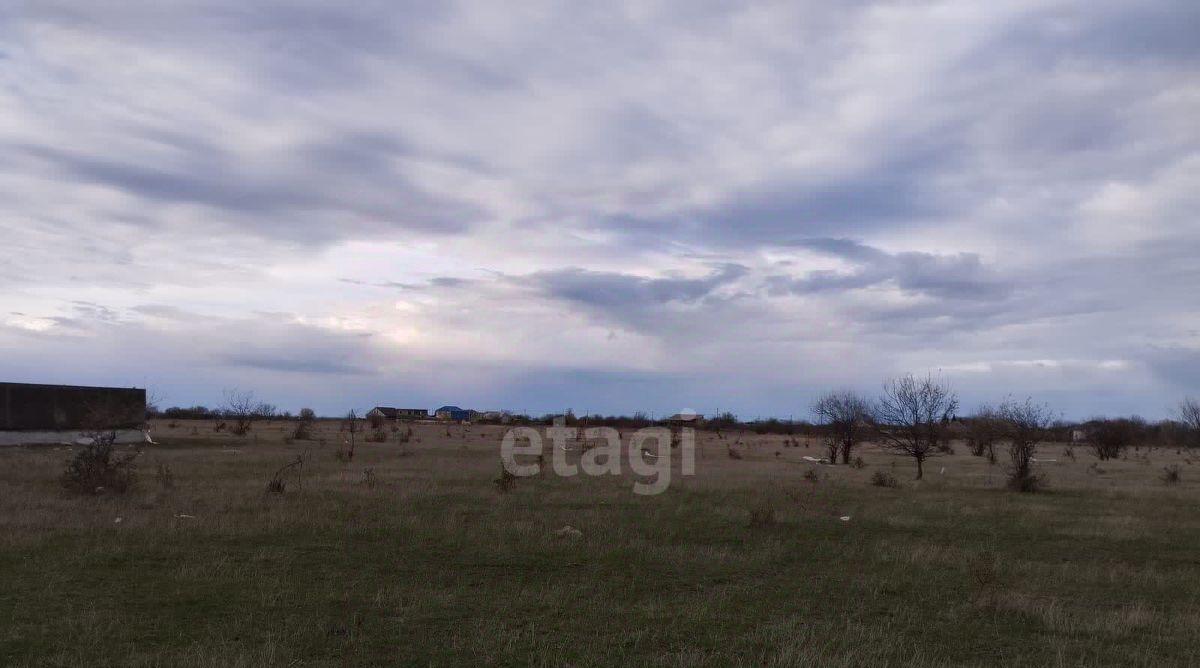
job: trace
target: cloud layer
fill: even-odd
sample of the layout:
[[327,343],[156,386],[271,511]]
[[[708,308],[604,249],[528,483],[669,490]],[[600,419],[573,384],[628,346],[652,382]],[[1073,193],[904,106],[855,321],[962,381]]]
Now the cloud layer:
[[213,403],[227,387],[253,388],[276,403],[337,411],[380,403],[616,412],[732,409],[744,415],[802,415],[813,392],[836,385],[873,390],[889,374],[942,368],[970,404],[1014,393],[1045,400],[1072,417],[1110,411],[1161,416],[1184,394],[1200,394],[1200,122],[1200,60],[1195,3],[1033,0],[1004,3],[615,2],[583,9],[576,3],[356,3],[195,1],[67,3],[49,0],[0,11],[0,377],[11,380],[149,385],[171,403]]

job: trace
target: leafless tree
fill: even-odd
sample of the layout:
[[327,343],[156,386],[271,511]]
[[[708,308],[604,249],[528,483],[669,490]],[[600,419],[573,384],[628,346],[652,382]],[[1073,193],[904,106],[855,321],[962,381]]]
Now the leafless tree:
[[347,462],[352,461],[354,455],[356,434],[361,428],[358,422],[359,419],[355,410],[351,409],[348,413],[345,419],[344,429],[348,432],[349,436],[348,440],[344,442],[343,447],[339,449],[337,457],[341,460]]
[[221,414],[228,420],[233,421],[234,425],[231,431],[237,435],[244,435],[249,432],[254,421],[261,419],[269,419],[276,413],[276,407],[267,403],[257,401],[254,392],[234,389],[224,391],[224,403]]
[[1184,426],[1189,435],[1188,442],[1189,446],[1200,446],[1200,400],[1190,397],[1181,400],[1177,410],[1179,420]]
[[1034,458],[1038,443],[1046,438],[1049,429],[1054,420],[1054,415],[1048,406],[1034,403],[1028,398],[1021,403],[1009,398],[1000,404],[996,412],[1002,426],[1004,436],[1009,442],[1009,451],[1011,462],[1008,485],[1012,489],[1024,492],[1033,492],[1039,490],[1043,479],[1033,471]]
[[995,409],[985,404],[979,408],[975,415],[964,420],[965,424],[969,449],[974,456],[986,456],[991,464],[996,464],[995,442],[1003,437],[1003,425]]
[[882,393],[872,412],[878,431],[878,438],[882,446],[895,452],[913,457],[917,465],[916,479],[920,480],[923,475],[923,464],[926,459],[939,453],[937,447],[944,437],[945,431],[958,406],[958,399],[947,383],[930,375],[920,379],[908,374],[884,382]]
[[867,399],[850,390],[827,392],[816,399],[810,409],[827,430],[825,437],[831,463],[836,463],[839,453],[843,464],[849,464],[852,448],[863,439],[868,427],[867,421],[870,413],[870,405]]

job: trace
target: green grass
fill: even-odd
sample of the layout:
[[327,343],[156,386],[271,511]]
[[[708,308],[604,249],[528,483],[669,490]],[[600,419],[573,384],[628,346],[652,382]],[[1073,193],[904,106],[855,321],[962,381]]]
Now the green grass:
[[[694,479],[678,480],[660,497],[636,497],[627,478],[523,479],[509,495],[496,493],[496,439],[438,440],[430,434],[404,458],[391,445],[363,447],[351,466],[336,462],[330,445],[266,443],[229,452],[208,442],[174,439],[143,454],[140,490],[120,498],[69,497],[53,479],[66,452],[45,449],[0,451],[0,665],[288,666],[401,665],[613,666],[962,665],[1200,665],[1200,524],[1194,487],[1152,485],[1157,468],[1140,472],[1146,483],[1119,487],[1080,482],[1043,495],[1016,495],[973,475],[914,486],[900,467],[901,489],[872,488],[866,478],[893,460],[874,452],[862,473],[836,466],[819,484],[802,480],[805,469],[762,456],[742,463],[708,454]],[[282,497],[262,492],[272,472],[307,446],[311,449],[302,491],[293,479]],[[161,490],[151,474],[157,462],[170,464],[177,487]],[[770,503],[775,522],[750,529],[750,510]],[[553,530],[568,524],[584,532],[579,540],[556,538]],[[982,465],[964,456],[945,459],[965,470]],[[1088,481],[1083,457],[1069,475]],[[366,467],[375,469],[376,486],[361,483]]]

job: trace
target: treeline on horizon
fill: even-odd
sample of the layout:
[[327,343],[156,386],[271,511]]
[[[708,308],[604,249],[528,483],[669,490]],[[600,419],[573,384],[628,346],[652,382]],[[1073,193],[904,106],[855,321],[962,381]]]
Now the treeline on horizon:
[[[1195,421],[1196,399],[1184,399],[1180,405],[1180,419],[1147,420],[1137,415],[1117,417],[1095,417],[1082,421],[1055,420],[1044,429],[1045,442],[1072,442],[1080,431],[1089,436],[1098,431],[1120,431],[1129,442],[1160,447],[1182,447],[1198,445]],[[324,420],[346,421],[347,416],[319,416],[311,409],[305,408],[294,414],[289,411],[279,411],[273,404],[257,403],[248,411],[245,406],[209,408],[204,406],[158,408],[148,405],[148,417],[175,420],[234,420],[251,416],[257,420],[301,421]],[[476,419],[475,424],[536,425],[550,426],[560,419],[566,426],[583,428],[604,426],[620,429],[635,429],[676,424],[669,418],[652,418],[648,413],[636,412],[631,415],[577,414],[570,409],[562,413],[549,413],[538,416],[506,412],[502,419]],[[779,435],[824,438],[830,436],[830,423],[772,417],[763,419],[743,420],[731,412],[724,412],[697,422],[694,428],[710,431],[743,431],[759,435]],[[995,419],[986,405],[977,414],[951,417],[945,426],[950,438],[970,440],[980,424]],[[354,418],[368,420],[364,415],[356,414]]]

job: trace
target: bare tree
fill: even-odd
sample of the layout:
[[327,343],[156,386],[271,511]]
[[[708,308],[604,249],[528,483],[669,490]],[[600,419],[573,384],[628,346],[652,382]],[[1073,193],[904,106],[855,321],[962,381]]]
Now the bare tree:
[[358,422],[359,419],[355,410],[351,409],[345,417],[344,429],[349,433],[349,439],[344,442],[343,447],[339,448],[337,455],[338,459],[347,462],[352,461],[354,455],[356,434],[361,428]]
[[1190,397],[1181,400],[1177,410],[1179,420],[1184,426],[1189,436],[1188,441],[1189,447],[1200,446],[1200,400]]
[[276,409],[273,405],[256,400],[254,392],[234,389],[224,391],[224,404],[221,412],[226,419],[233,421],[234,425],[231,431],[237,435],[246,435],[251,429],[253,422],[259,419],[268,419],[274,416]]
[[849,464],[852,448],[862,440],[868,428],[867,421],[870,411],[870,405],[867,399],[850,390],[827,392],[816,399],[810,408],[820,423],[824,424],[827,430],[825,437],[831,463],[836,463],[839,453],[843,464]]
[[980,407],[974,416],[965,419],[968,447],[973,456],[986,456],[990,464],[996,464],[995,443],[1003,437],[1003,424],[995,409],[985,404]]
[[1034,457],[1039,442],[1045,439],[1054,420],[1054,415],[1047,405],[1035,404],[1028,398],[1023,402],[1017,402],[1010,397],[999,406],[996,413],[1002,424],[1004,436],[1008,439],[1011,464],[1008,474],[1009,478],[1008,483],[1011,489],[1024,492],[1036,492],[1043,482],[1042,477],[1033,472]]
[[923,464],[926,459],[939,453],[936,448],[942,441],[946,429],[958,406],[958,398],[946,382],[928,375],[921,380],[909,374],[884,382],[882,393],[873,411],[873,417],[878,429],[878,438],[882,446],[895,452],[913,457],[917,465],[916,479],[920,480],[923,475]]

